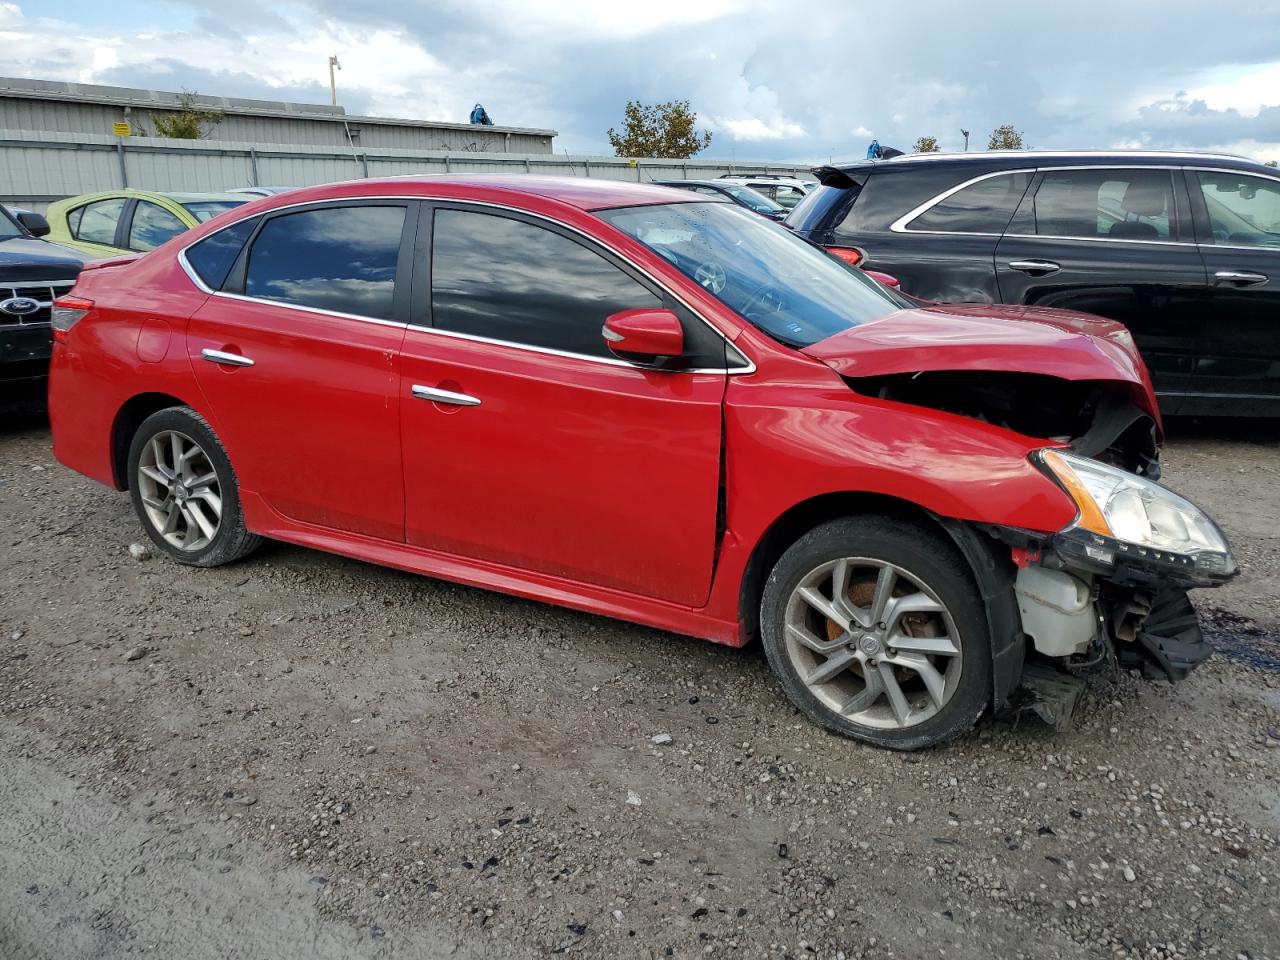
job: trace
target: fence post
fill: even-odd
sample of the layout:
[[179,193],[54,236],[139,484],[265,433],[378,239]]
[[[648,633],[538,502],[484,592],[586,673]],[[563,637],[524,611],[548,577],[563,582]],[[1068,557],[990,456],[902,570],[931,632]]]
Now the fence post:
[[125,152],[123,138],[117,138],[117,152],[121,184],[122,188],[128,188],[128,183],[125,158],[124,154]]
[[250,146],[249,152],[251,164],[251,186],[260,186],[256,149],[256,146]]

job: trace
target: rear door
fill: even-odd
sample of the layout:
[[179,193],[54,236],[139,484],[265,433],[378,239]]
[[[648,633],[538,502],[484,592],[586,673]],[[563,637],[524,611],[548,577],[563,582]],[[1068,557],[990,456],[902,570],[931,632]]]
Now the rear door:
[[996,249],[995,266],[1002,302],[1079,310],[1119,321],[1128,326],[1147,364],[1164,415],[1177,413],[1189,381],[1206,282],[1204,267],[1193,241],[1186,193],[1177,171],[1166,167],[1089,167],[1042,169]]
[[[346,201],[266,214],[224,279],[205,285],[222,287],[188,321],[187,342],[191,364],[243,488],[263,499],[275,511],[295,521],[403,542],[404,499],[400,452],[397,359],[405,331],[416,202]],[[195,269],[216,246],[213,241],[237,228],[231,227],[193,245],[187,257]]]
[[[643,277],[601,248],[558,226],[514,213],[449,205],[437,208],[419,246],[431,236],[430,287],[417,301],[402,355],[401,405],[409,544],[692,607],[704,604],[708,596],[715,548],[721,453],[721,404],[725,388],[724,340]],[[689,368],[661,371],[622,361],[609,353],[600,332],[606,316],[622,310],[666,305],[684,314]]]
[[1208,274],[1209,289],[1197,332],[1198,351],[1192,368],[1183,412],[1194,414],[1227,414],[1280,415],[1280,179],[1225,170],[1189,170],[1185,172],[1195,214],[1199,249]]

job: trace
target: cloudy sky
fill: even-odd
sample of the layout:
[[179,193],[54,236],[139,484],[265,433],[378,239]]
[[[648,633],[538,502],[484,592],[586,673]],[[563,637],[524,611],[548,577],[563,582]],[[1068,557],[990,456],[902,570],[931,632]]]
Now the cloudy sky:
[[742,0],[522,0],[45,0],[0,0],[0,74],[323,103],[328,101],[327,56],[340,56],[339,98],[350,113],[463,121],[478,99],[499,124],[556,128],[558,152],[610,154],[605,131],[620,120],[625,101],[688,98],[715,140],[706,155],[741,160],[823,161],[862,156],[870,137],[906,149],[922,134],[936,135],[944,149],[960,149],[964,127],[980,148],[995,125],[1014,123],[1031,146],[1073,148],[1137,147],[1210,149],[1280,160],[1280,2],[1269,0],[1083,0],[1054,5],[1011,0],[898,0],[897,4],[851,0],[828,6]]

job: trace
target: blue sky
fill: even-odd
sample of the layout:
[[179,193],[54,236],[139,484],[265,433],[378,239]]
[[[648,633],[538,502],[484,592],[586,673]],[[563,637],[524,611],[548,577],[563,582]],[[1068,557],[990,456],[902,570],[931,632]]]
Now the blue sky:
[[870,138],[908,149],[919,135],[937,136],[944,148],[960,148],[962,126],[978,148],[998,124],[1014,123],[1034,148],[1130,147],[1212,149],[1280,160],[1280,4],[1263,0],[1219,0],[1214,6],[1189,0],[1081,0],[1053,7],[1001,0],[964,5],[948,0],[901,0],[896,6],[853,0],[826,8],[797,8],[767,0],[648,0],[639,6],[576,0],[550,2],[439,0],[298,0],[272,5],[253,0],[0,0],[0,74],[327,103],[327,55],[340,56],[339,100],[351,112],[463,122],[473,103],[481,100],[498,123],[558,129],[557,151],[609,153],[605,130],[619,122],[627,98],[649,101],[688,97],[714,139],[707,155],[742,160],[823,161],[861,156]]

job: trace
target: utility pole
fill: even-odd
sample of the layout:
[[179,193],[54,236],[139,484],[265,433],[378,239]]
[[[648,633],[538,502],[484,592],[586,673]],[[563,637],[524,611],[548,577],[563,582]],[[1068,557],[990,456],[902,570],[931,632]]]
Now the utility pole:
[[962,133],[964,140],[964,149],[967,153],[968,150],[970,131],[962,129],[960,132]]
[[341,69],[337,55],[331,55],[328,59],[330,85],[331,89],[331,104],[337,106],[336,89],[335,69]]

